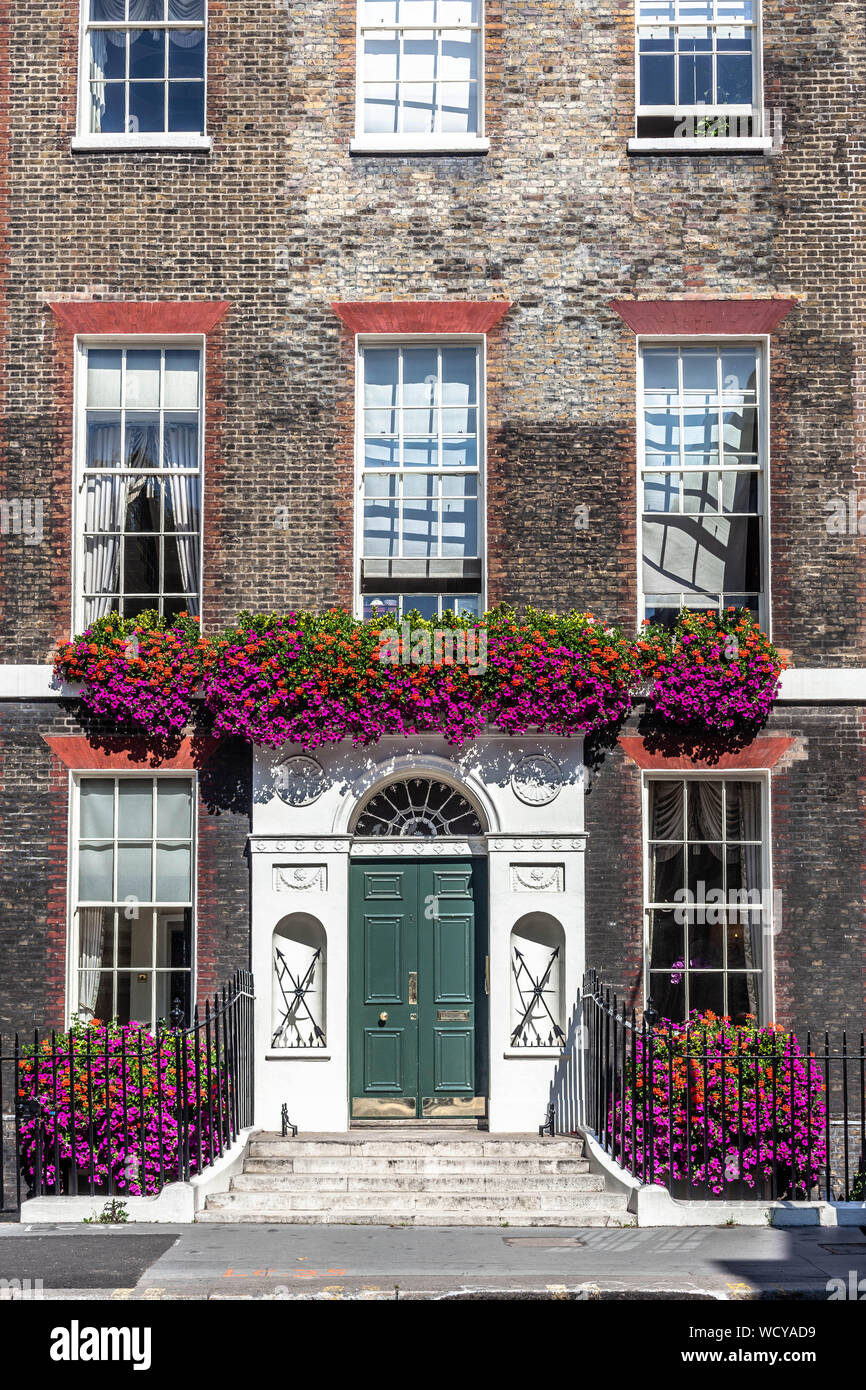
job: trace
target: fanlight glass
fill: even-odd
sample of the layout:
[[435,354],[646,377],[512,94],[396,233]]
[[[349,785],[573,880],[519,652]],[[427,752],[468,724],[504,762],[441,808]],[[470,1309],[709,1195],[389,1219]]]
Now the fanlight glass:
[[356,827],[356,834],[363,836],[433,838],[445,836],[470,836],[484,834],[484,828],[476,811],[462,793],[443,782],[417,777],[395,781],[375,794],[363,809]]

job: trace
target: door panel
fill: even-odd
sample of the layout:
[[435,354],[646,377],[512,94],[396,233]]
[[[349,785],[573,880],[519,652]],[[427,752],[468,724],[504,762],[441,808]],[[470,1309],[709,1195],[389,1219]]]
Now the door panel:
[[484,974],[477,961],[475,883],[484,865],[463,861],[444,864],[418,861],[408,864],[352,865],[350,884],[350,1089],[353,1117],[403,1118],[424,1114],[485,1114],[485,1100],[476,1097],[476,992]]

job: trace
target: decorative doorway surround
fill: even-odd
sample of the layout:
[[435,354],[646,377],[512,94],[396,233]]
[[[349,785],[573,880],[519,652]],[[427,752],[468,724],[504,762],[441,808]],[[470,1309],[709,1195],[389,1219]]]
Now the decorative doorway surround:
[[[471,1021],[442,1019],[450,1080],[438,1086],[441,1095],[464,1096],[469,1114],[486,1093],[490,1130],[534,1131],[543,1118],[564,1050],[570,1050],[573,1006],[584,967],[584,784],[581,739],[484,736],[457,750],[436,736],[386,739],[372,749],[333,745],[313,753],[289,747],[276,757],[258,749],[255,758],[252,866],[252,966],[258,984],[256,1124],[272,1129],[278,1127],[282,1103],[301,1129],[339,1131],[349,1127],[356,1066],[349,1070],[352,1047],[351,924],[358,913],[366,872],[394,872],[405,866],[403,882],[417,904],[405,912],[417,918],[421,878],[433,880],[440,861],[450,871],[481,865],[490,935],[483,949],[476,942],[472,1001],[460,1001]],[[431,1049],[439,1013],[458,1012],[433,994],[428,1001],[432,1021],[409,1020],[410,973],[405,959],[394,987],[393,1007],[407,1013],[406,1026],[419,1024],[431,1034],[417,1046]],[[425,1095],[432,1115],[435,1108],[432,1063],[418,1073],[412,1112],[422,1114]],[[419,961],[433,950],[433,919],[415,922],[406,949],[419,951]],[[457,1053],[467,1057],[467,1028],[474,1033],[472,1078],[456,1076]],[[353,978],[368,966],[356,958]],[[476,928],[480,899],[472,896]]]

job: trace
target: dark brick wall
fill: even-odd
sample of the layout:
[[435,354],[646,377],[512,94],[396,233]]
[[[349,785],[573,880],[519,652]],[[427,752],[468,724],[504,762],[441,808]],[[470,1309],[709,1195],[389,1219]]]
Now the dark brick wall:
[[[82,733],[74,713],[47,702],[9,703],[0,705],[3,775],[0,802],[0,1030],[63,1024],[66,994],[68,770],[44,743],[44,736]],[[232,971],[249,965],[249,875],[246,854],[250,800],[250,756],[248,748],[227,746],[199,774],[197,897],[197,995],[202,999],[222,984]]]
[[[776,1021],[787,1027],[860,1030],[866,1007],[866,915],[864,911],[864,808],[866,804],[866,747],[862,706],[778,706],[768,724],[767,733],[794,735],[796,742],[771,773],[770,803],[775,917],[774,929]],[[587,785],[586,958],[630,1005],[640,1008],[642,983],[643,894],[641,861],[641,773],[617,746],[591,771]],[[647,730],[636,715],[627,731]],[[590,744],[587,758],[591,768],[596,756]]]
[[[8,204],[8,334],[0,379],[7,414],[0,476],[4,496],[42,496],[51,516],[43,546],[6,537],[4,659],[41,662],[69,623],[70,371],[58,328],[44,305],[49,297],[228,298],[234,305],[210,359],[205,622],[214,626],[247,606],[324,605],[350,597],[352,361],[328,304],[333,299],[509,297],[515,305],[491,343],[489,512],[491,599],[582,606],[631,624],[635,615],[634,342],[607,304],[615,296],[794,294],[800,302],[775,338],[773,361],[773,511],[775,634],[801,664],[855,665],[863,659],[863,543],[826,533],[824,503],[860,484],[863,467],[864,248],[852,233],[863,194],[863,109],[866,45],[863,0],[831,7],[765,0],[766,96],[785,143],[775,157],[629,158],[633,85],[631,2],[535,4],[487,0],[487,105],[491,152],[486,158],[352,158],[355,29],[353,0],[210,5],[210,153],[72,154],[78,0],[10,6],[7,112],[14,201]],[[578,504],[590,506],[590,528],[573,527]],[[281,507],[290,508],[289,530],[273,525]]]

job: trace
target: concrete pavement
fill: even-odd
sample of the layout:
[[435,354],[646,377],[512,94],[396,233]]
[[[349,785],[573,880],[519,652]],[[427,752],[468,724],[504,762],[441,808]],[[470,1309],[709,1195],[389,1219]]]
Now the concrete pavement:
[[4,1225],[0,1227],[0,1288],[15,1287],[13,1280],[41,1281],[39,1295],[48,1299],[173,1300],[177,1299],[374,1300],[401,1298],[672,1298],[726,1300],[805,1298],[827,1301],[830,1279],[866,1279],[866,1233],[862,1228],[780,1230],[770,1229],[414,1228],[410,1227],[221,1225],[85,1227]]

